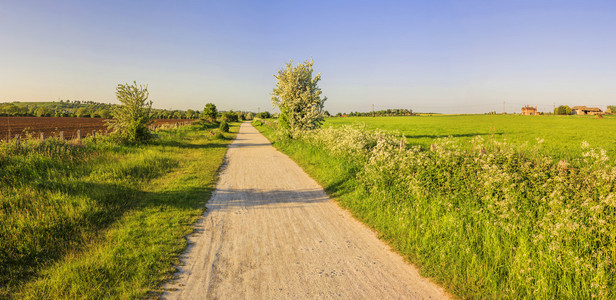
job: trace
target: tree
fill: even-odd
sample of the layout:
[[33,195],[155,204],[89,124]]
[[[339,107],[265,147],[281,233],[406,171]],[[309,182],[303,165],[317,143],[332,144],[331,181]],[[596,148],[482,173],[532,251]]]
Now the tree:
[[130,142],[148,141],[151,137],[148,127],[153,121],[151,114],[152,101],[148,101],[149,93],[146,86],[138,85],[134,80],[133,85],[125,84],[118,84],[116,91],[116,96],[121,105],[114,107],[113,112],[113,119],[109,122],[109,126],[119,132],[122,138]]
[[572,111],[570,107],[566,105],[562,105],[560,106],[555,108],[554,110],[554,114],[557,115],[570,115]]
[[191,119],[193,119],[194,118],[196,114],[194,110],[190,109],[189,108],[186,112],[186,118]]
[[203,119],[206,121],[211,122],[215,122],[218,113],[216,105],[212,103],[208,103],[205,107],[203,113]]
[[111,112],[107,109],[101,109],[97,111],[93,114],[96,117],[107,119],[111,117]]
[[270,113],[266,111],[262,112],[256,115],[258,116],[258,117],[263,119],[267,119],[272,117]]
[[238,122],[238,114],[232,110],[223,113],[222,118],[224,121],[231,122]]
[[612,113],[612,114],[616,113],[616,105],[608,105],[607,107],[607,111],[608,113]]
[[245,119],[248,120],[252,120],[254,118],[254,114],[251,112],[249,112],[245,115]]
[[282,127],[294,131],[301,131],[314,129],[320,127],[323,121],[323,107],[327,97],[321,98],[322,91],[317,84],[321,77],[320,73],[313,78],[313,61],[311,57],[310,61],[307,61],[294,67],[291,61],[274,76],[278,81],[272,93],[272,103],[280,110],[279,121]]
[[44,117],[49,116],[50,113],[48,109],[44,107],[40,107],[34,112],[35,116],[40,117]]
[[75,111],[75,115],[78,117],[90,117],[90,113],[88,112],[87,108],[84,107],[80,107]]
[[184,116],[182,112],[180,111],[174,111],[173,116],[174,119],[184,119]]

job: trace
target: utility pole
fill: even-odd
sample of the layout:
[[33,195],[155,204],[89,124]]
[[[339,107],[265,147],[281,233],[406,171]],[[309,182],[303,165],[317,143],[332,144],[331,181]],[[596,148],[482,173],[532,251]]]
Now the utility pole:
[[372,104],[372,117],[375,117],[374,104]]

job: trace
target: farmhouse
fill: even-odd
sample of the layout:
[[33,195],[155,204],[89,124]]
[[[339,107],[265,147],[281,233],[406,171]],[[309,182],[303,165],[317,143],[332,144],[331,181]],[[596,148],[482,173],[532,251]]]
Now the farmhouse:
[[522,115],[538,115],[537,111],[537,107],[534,107],[527,105],[523,107],[522,108]]
[[602,110],[598,108],[594,107],[579,106],[576,106],[572,107],[572,114],[581,115],[593,115],[602,114]]

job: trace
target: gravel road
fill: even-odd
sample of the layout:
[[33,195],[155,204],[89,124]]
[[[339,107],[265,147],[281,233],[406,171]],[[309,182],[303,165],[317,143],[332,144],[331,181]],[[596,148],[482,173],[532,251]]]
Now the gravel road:
[[407,263],[387,245],[377,238],[376,234],[327,197],[323,189],[294,162],[271,146],[267,139],[248,123],[243,123],[235,141],[230,145],[216,190],[207,205],[208,211],[197,224],[196,233],[189,237],[190,245],[182,259],[178,280],[167,285],[163,297],[169,299],[290,299],[334,298],[355,299],[442,299],[448,296],[441,288],[420,276],[415,268]]

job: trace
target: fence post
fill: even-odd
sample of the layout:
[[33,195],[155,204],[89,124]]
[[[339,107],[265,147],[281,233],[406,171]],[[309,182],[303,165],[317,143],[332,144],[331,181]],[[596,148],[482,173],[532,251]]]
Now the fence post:
[[15,135],[16,143],[16,144],[19,149],[20,145],[20,135],[18,134]]
[[40,137],[41,141],[45,141],[45,133],[44,132],[40,132]]
[[81,144],[81,138],[82,140],[81,131],[78,129],[76,133],[76,138],[78,143]]
[[65,141],[65,138],[64,131],[60,131],[59,135],[60,133],[60,136],[59,137],[61,141]]
[[92,133],[92,140],[95,141],[96,139],[96,130],[93,130]]

